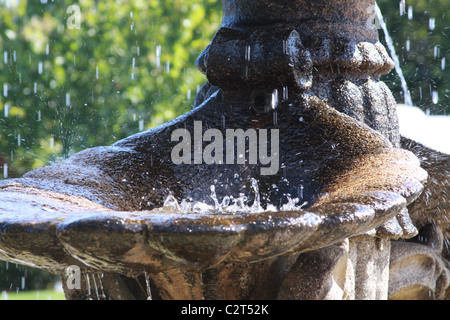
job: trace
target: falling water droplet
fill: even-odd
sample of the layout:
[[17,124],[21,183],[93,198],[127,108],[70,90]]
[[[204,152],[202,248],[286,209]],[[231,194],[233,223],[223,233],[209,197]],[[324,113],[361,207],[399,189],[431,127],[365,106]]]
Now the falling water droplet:
[[49,55],[50,51],[50,48],[48,42],[46,45],[46,55]]
[[92,278],[94,286],[96,296],[97,300],[100,300],[99,293],[99,289],[97,285],[97,283],[95,279],[95,275],[93,274],[92,273]]
[[7,117],[9,116],[9,111],[10,107],[9,103],[6,103],[4,107],[4,116]]
[[41,120],[41,112],[39,109],[38,113],[38,117],[37,121],[40,122]]
[[283,96],[283,100],[285,101],[289,100],[288,86],[283,86],[283,90],[282,88],[283,92],[282,94]]
[[161,47],[160,45],[156,47],[156,67],[160,67],[161,61],[160,62],[161,52]]
[[300,186],[298,188],[298,196],[301,201],[303,198],[303,190],[304,188],[302,184],[300,184]]
[[439,100],[438,93],[438,91],[434,90],[432,92],[432,100],[433,104],[437,104]]
[[34,82],[33,89],[34,94],[37,94],[37,82]]
[[43,64],[44,63],[40,62],[38,64],[38,71],[39,75],[42,75],[43,71]]
[[4,51],[4,63],[7,64],[8,60],[8,52],[6,51]]
[[86,285],[88,289],[88,296],[90,299],[91,293],[91,287],[89,277],[89,273],[86,273],[85,277],[86,279]]
[[3,93],[4,97],[8,97],[8,84],[6,83],[4,83],[3,88]]
[[251,59],[251,48],[250,46],[246,46],[245,53],[245,60],[249,62]]
[[408,19],[411,20],[413,19],[413,8],[410,4],[408,7]]
[[439,45],[435,45],[434,48],[434,59],[440,58],[440,47]]
[[279,100],[278,95],[278,90],[276,89],[274,89],[272,93],[271,106],[274,111],[277,108]]
[[444,70],[445,70],[446,62],[446,60],[444,56],[441,61],[441,69]]
[[191,98],[191,91],[189,88],[187,91],[187,100],[190,100]]
[[99,287],[101,291],[101,299],[104,300],[106,299],[106,296],[104,292],[102,281],[102,279],[104,275],[102,272],[101,274],[97,274],[97,275],[99,282]]
[[8,178],[8,164],[6,163],[4,163],[3,168],[3,176],[5,179]]
[[17,137],[17,142],[19,148],[21,145],[21,134],[19,133]]
[[100,67],[96,66],[96,79],[99,79],[99,68]]
[[70,105],[70,93],[66,93],[66,98],[65,103],[68,108]]
[[171,73],[170,72],[170,61],[166,61],[165,68],[166,75],[167,74]]
[[405,0],[401,0],[399,3],[399,8],[400,16],[403,16],[405,13]]
[[410,40],[408,39],[406,40],[406,44],[405,46],[406,48],[405,47],[406,51],[410,51]]
[[435,29],[435,19],[434,17],[430,17],[429,22],[429,28],[431,31]]
[[142,119],[140,120],[139,121],[139,131],[143,131],[144,129],[144,120]]
[[50,137],[49,141],[49,145],[50,149],[54,149],[54,137]]
[[282,42],[282,46],[283,54],[285,54],[286,56],[287,52],[287,40],[283,40]]

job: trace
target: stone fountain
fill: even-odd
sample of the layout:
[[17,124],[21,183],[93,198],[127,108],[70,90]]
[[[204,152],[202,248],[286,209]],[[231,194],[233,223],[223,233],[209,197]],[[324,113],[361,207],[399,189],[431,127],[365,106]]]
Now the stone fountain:
[[[374,1],[274,0],[223,0],[223,22],[211,43],[197,60],[197,68],[206,75],[208,82],[198,93],[194,110],[161,126],[129,137],[110,146],[87,149],[61,163],[31,171],[21,178],[2,181],[0,185],[0,259],[33,266],[61,274],[67,299],[379,299],[448,298],[449,271],[443,244],[448,235],[448,197],[449,157],[399,137],[395,98],[379,77],[393,69],[393,63],[378,39],[378,33],[371,22],[374,15]],[[72,288],[63,274],[75,266],[81,270],[80,288]],[[429,159],[425,170],[420,165],[420,159]]]

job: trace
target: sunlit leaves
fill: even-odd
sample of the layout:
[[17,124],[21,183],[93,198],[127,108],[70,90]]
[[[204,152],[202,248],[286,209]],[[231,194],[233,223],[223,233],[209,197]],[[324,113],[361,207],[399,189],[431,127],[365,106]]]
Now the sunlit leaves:
[[[55,155],[67,156],[88,147],[111,144],[119,139],[169,120],[191,108],[196,88],[206,80],[194,67],[195,59],[210,41],[220,22],[220,2],[192,0],[184,1],[102,1],[82,0],[78,2],[82,16],[80,28],[68,28],[68,6],[75,4],[70,1],[49,2],[45,5],[37,1],[21,1],[20,7],[0,7],[1,22],[0,27],[0,43],[3,50],[0,57],[0,89],[4,82],[9,84],[9,98],[0,96],[0,106],[8,105],[8,118],[0,114],[0,158],[10,163],[10,177],[17,176],[34,167],[43,165]],[[17,141],[19,135],[21,142],[19,147]]]

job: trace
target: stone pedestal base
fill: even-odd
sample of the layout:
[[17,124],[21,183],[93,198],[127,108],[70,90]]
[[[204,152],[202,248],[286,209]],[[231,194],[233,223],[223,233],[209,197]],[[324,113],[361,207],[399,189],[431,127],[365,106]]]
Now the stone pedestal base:
[[289,273],[284,280],[278,296],[279,299],[324,300],[386,300],[388,295],[390,240],[369,237],[361,239],[349,239],[338,245],[334,245],[318,250],[301,254]]

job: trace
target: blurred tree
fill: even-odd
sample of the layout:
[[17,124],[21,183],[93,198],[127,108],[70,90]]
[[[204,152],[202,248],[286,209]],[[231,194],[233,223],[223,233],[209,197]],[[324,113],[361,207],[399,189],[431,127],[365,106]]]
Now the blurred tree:
[[[17,177],[30,170],[92,146],[107,145],[139,131],[161,124],[192,108],[196,92],[206,79],[194,66],[195,60],[209,42],[221,22],[220,0],[199,0],[167,1],[163,0],[107,1],[81,0],[77,3],[70,1],[11,1],[0,3],[0,46],[3,50],[0,63],[0,99],[0,156],[8,165],[8,177]],[[79,28],[73,23],[76,12],[68,9],[71,5],[79,8],[80,18]]]

